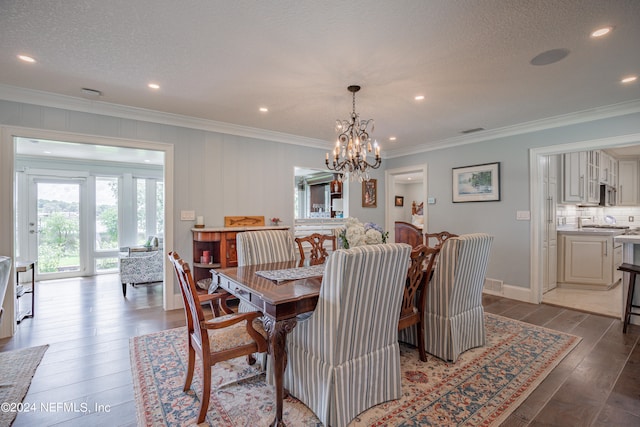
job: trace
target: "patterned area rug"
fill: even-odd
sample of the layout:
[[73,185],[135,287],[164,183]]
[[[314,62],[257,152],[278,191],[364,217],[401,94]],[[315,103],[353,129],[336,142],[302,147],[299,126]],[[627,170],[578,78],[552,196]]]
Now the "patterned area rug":
[[[403,398],[379,405],[364,412],[351,422],[349,426],[497,426],[512,413],[554,368],[581,341],[578,337],[490,314],[485,314],[487,346],[464,352],[455,364],[446,363],[430,355],[426,363],[419,361],[417,349],[401,344],[401,362],[403,373]],[[139,426],[183,426],[194,425],[200,398],[200,372],[196,371],[191,389],[186,393],[182,391],[186,359],[186,340],[184,327],[132,338],[130,344],[134,388]],[[274,389],[264,382],[264,374],[255,367],[248,366],[244,357],[220,364],[214,368],[212,387],[217,387],[211,395],[205,426],[267,426],[274,418]],[[319,421],[309,409],[293,397],[287,397],[284,406],[284,418],[288,426],[320,426]]]
[[48,348],[48,344],[43,346],[33,347],[10,351],[0,352],[0,403],[2,406],[0,409],[0,426],[11,426],[17,415],[16,405],[22,402],[28,390],[35,372]]

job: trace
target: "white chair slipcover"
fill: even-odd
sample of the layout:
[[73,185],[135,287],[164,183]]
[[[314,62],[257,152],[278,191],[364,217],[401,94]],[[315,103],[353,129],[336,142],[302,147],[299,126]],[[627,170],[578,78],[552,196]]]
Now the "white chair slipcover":
[[[252,265],[296,260],[296,246],[291,233],[287,230],[261,230],[259,231],[250,231],[237,233],[236,238],[236,245],[238,266]],[[267,370],[266,381],[270,384],[274,384],[272,372],[272,359],[267,357],[266,353],[256,353],[255,356],[261,364]],[[238,312],[247,312],[254,311],[256,308],[241,299],[238,306]]]
[[296,245],[291,234],[288,230],[263,230],[257,231],[240,232],[236,235],[238,266],[252,265],[285,261],[291,261],[296,259]]
[[482,302],[482,293],[493,236],[482,233],[473,233],[447,239],[441,249],[432,281],[427,287],[427,296],[424,309],[425,347],[427,352],[443,360],[455,362],[460,354],[466,350],[485,345],[484,312]]
[[12,259],[8,257],[4,256],[0,256],[0,324],[1,324],[3,312],[3,304],[11,272]]
[[361,412],[380,403],[399,398],[401,394],[401,377],[398,338],[398,322],[411,249],[409,245],[396,243],[354,247],[348,250],[340,249],[330,254],[326,266],[317,306],[313,313],[307,318],[299,321],[287,338],[288,364],[285,372],[284,385],[287,390],[311,409],[325,426],[343,427]]

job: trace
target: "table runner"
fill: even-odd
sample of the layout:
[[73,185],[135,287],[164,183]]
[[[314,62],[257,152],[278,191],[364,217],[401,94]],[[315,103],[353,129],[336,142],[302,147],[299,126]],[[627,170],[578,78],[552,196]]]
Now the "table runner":
[[317,265],[293,268],[276,270],[266,270],[256,271],[256,275],[260,276],[273,281],[277,283],[313,277],[319,277],[323,275],[325,265],[323,264]]

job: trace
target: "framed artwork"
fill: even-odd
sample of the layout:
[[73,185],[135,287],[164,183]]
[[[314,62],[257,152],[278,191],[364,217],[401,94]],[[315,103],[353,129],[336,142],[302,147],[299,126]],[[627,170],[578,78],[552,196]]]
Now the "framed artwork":
[[500,201],[500,162],[491,163],[455,168],[452,169],[452,183],[453,203],[468,202]]
[[362,207],[371,208],[377,207],[377,179],[370,179],[367,181],[362,181]]
[[404,204],[404,197],[402,196],[395,196],[395,206],[402,207]]

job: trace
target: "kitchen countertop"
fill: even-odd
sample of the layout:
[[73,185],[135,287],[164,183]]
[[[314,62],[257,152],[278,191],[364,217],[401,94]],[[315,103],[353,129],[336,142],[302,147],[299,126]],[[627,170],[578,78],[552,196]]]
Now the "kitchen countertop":
[[[617,240],[619,236],[623,236],[626,231],[625,229],[603,228],[578,228],[574,226],[567,227],[557,227],[557,233],[577,235],[575,234],[589,235],[593,235],[612,236],[616,237]],[[640,242],[640,236],[624,236],[635,238]]]
[[621,243],[626,244],[624,243],[636,244],[640,244],[640,235],[619,235],[614,238],[615,242]]

